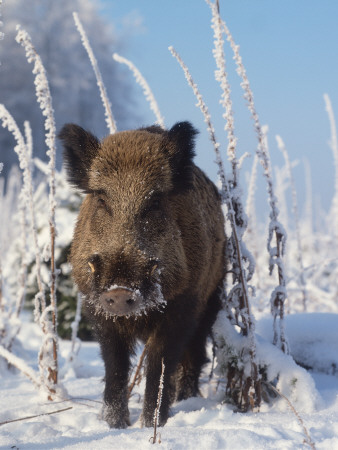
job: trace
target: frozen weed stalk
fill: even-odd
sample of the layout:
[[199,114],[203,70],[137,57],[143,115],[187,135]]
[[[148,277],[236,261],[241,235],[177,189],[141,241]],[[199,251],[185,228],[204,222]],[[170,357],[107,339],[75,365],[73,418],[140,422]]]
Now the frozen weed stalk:
[[93,51],[90,45],[89,41],[82,24],[77,13],[74,11],[73,16],[76,27],[81,37],[82,44],[87,52],[89,58],[95,74],[97,82],[100,92],[101,98],[105,111],[106,124],[110,134],[116,133],[117,129],[116,123],[113,115],[110,102],[103,82],[101,73],[99,69],[98,64]]
[[138,69],[132,62],[116,53],[113,54],[113,59],[118,62],[126,65],[132,72],[134,76],[136,81],[142,88],[146,99],[149,103],[151,109],[155,115],[157,120],[156,123],[160,125],[165,130],[164,119],[160,112],[157,102],[151,89],[147,82],[141,73]]
[[[244,92],[244,96],[253,121],[258,140],[258,146],[256,151],[264,171],[264,175],[267,183],[268,199],[271,210],[268,241],[267,245],[270,256],[270,274],[272,273],[274,266],[277,266],[279,284],[272,293],[270,301],[272,314],[274,319],[274,345],[279,344],[282,350],[287,354],[289,350],[284,328],[284,306],[286,298],[286,283],[283,257],[285,249],[286,235],[284,228],[278,219],[279,212],[277,205],[277,197],[275,196],[271,172],[270,161],[266,142],[258,114],[255,107],[253,95],[243,62],[239,52],[239,47],[235,42],[225,22],[221,20],[221,25],[234,54],[234,59],[237,66],[237,72],[242,80],[241,85]],[[276,242],[275,248],[271,244],[274,237]],[[279,317],[279,331],[277,328],[277,320]]]
[[[54,115],[50,90],[46,72],[42,62],[33,45],[27,32],[18,26],[16,40],[24,47],[27,59],[29,63],[34,63],[33,72],[35,76],[35,84],[37,101],[45,118],[45,141],[48,149],[47,154],[49,158],[48,170],[49,190],[49,217],[50,239],[50,259],[51,263],[50,270],[50,305],[43,310],[41,315],[40,320],[45,339],[41,348],[39,358],[40,364],[40,373],[48,392],[48,397],[51,399],[56,392],[56,388],[58,381],[58,338],[56,329],[57,325],[57,314],[56,283],[57,273],[55,265],[55,239],[56,235],[55,218],[55,210],[56,206],[55,195],[55,167],[56,133]],[[51,314],[51,320],[48,318]]]
[[290,181],[292,193],[292,208],[294,217],[296,233],[297,251],[297,260],[299,267],[299,279],[300,287],[302,294],[303,311],[305,312],[307,307],[307,293],[305,277],[304,272],[304,266],[303,261],[301,239],[300,226],[298,206],[297,196],[294,178],[292,173],[292,169],[289,157],[284,143],[281,137],[278,134],[276,137],[277,144],[284,157],[288,174]]
[[[231,181],[227,180],[219,148],[220,146],[216,138],[208,109],[191,76],[187,67],[176,51],[172,47],[168,48],[181,66],[188,82],[192,89],[198,101],[197,106],[199,106],[204,116],[208,131],[215,150],[219,176],[222,184],[221,195],[223,202],[227,208],[232,234],[229,240],[231,260],[230,262],[234,274],[233,287],[228,297],[224,301],[224,307],[227,311],[227,320],[231,320],[233,325],[238,325],[243,336],[249,338],[243,340],[242,356],[245,352],[249,357],[243,357],[247,363],[246,371],[238,363],[233,374],[229,367],[225,370],[232,381],[229,385],[230,395],[240,409],[246,410],[250,407],[259,406],[261,401],[261,391],[259,374],[256,359],[256,345],[254,331],[254,323],[250,308],[249,291],[247,282],[252,276],[254,265],[252,258],[242,242],[242,235],[244,231],[246,222],[238,188],[238,161],[235,154],[236,140],[234,133],[233,118],[230,96],[230,90],[226,75],[224,54],[222,49],[223,45],[219,24],[219,12],[216,4],[208,3],[213,13],[213,24],[215,31],[215,44],[216,48],[214,52],[218,68],[216,76],[221,85],[222,91],[222,104],[225,109],[224,117],[227,121],[226,128],[228,132],[228,155],[232,165],[233,177]],[[247,274],[245,266],[249,262]],[[233,307],[234,312],[230,311]]]
[[154,432],[153,437],[149,439],[153,441],[152,442],[154,445],[158,440],[158,443],[161,443],[161,440],[160,433],[157,432],[157,428],[159,425],[159,413],[161,405],[162,400],[162,396],[164,384],[164,375],[165,367],[164,360],[162,357],[161,364],[161,374],[159,384],[158,394],[156,408],[154,412],[154,417],[153,421],[154,425]]
[[[37,233],[35,213],[33,202],[33,187],[31,167],[31,141],[30,128],[27,122],[25,124],[26,142],[16,122],[4,105],[0,105],[0,118],[3,127],[8,129],[12,134],[15,139],[17,144],[14,149],[18,156],[19,162],[23,177],[23,183],[19,198],[19,207],[21,220],[22,234],[22,243],[23,247],[22,254],[22,262],[20,272],[20,285],[18,291],[16,310],[16,316],[18,319],[25,297],[25,290],[27,266],[26,257],[26,236],[27,232],[26,219],[26,209],[29,210],[31,230],[33,238],[37,271],[37,280],[39,292],[36,297],[37,304],[35,310],[36,320],[38,323],[40,316],[40,308],[45,309],[45,289],[41,275],[41,269],[40,252],[37,237]],[[4,347],[10,349],[16,334],[15,332],[12,337]]]

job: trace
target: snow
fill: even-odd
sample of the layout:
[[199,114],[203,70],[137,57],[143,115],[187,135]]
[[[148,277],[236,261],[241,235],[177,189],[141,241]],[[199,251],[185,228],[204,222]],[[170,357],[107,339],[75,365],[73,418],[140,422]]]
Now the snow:
[[[61,381],[67,399],[53,402],[46,402],[30,380],[20,373],[5,369],[1,374],[0,399],[0,422],[61,410],[57,413],[0,425],[0,448],[41,449],[136,449],[151,448],[152,428],[141,428],[139,418],[141,412],[144,381],[137,387],[129,402],[132,426],[124,430],[110,429],[100,417],[104,370],[97,343],[83,341],[78,355],[63,373]],[[217,377],[208,383],[208,366],[200,383],[203,397],[190,399],[174,404],[167,424],[159,429],[163,449],[281,449],[296,449],[307,448],[303,443],[305,436],[301,426],[283,398],[278,398],[268,404],[262,404],[260,412],[236,413],[230,404],[222,404],[223,392],[222,382],[216,393]],[[264,317],[257,322],[258,358],[262,357],[260,351],[280,370],[285,372],[285,377],[303,378],[303,389],[299,384],[289,398],[293,403],[317,449],[338,449],[338,375],[332,368],[338,361],[338,314],[307,313],[287,316],[286,325],[291,352],[299,362],[314,369],[309,372],[291,362],[291,357],[283,354],[275,347],[270,344],[272,337],[272,317]],[[37,354],[41,341],[41,332],[35,324],[25,321],[13,347],[13,353],[24,359],[33,370],[37,370]],[[71,350],[71,342],[60,340],[61,370]],[[283,391],[283,374],[277,387]],[[300,398],[292,398],[295,392]]]

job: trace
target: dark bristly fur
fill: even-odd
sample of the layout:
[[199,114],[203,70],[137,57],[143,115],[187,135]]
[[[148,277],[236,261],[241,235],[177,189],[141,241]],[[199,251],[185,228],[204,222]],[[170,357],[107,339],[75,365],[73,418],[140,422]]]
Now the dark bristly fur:
[[[111,427],[121,428],[129,425],[127,382],[130,368],[130,359],[137,339],[143,340],[147,345],[146,382],[143,411],[144,426],[152,426],[163,357],[165,366],[164,386],[160,414],[160,425],[164,425],[168,417],[170,405],[174,399],[182,400],[199,394],[198,381],[202,367],[206,360],[206,340],[221,305],[219,296],[225,269],[224,251],[225,247],[224,224],[218,192],[214,185],[193,162],[196,131],[189,122],[180,122],[167,131],[156,126],[110,135],[101,142],[77,125],[65,125],[60,134],[64,147],[64,152],[69,181],[87,194],[82,205],[75,230],[71,253],[74,280],[85,297],[85,310],[95,329],[105,366],[104,417]],[[136,297],[139,310],[128,315],[119,314],[119,299],[108,297],[118,291],[131,292],[131,304]]]

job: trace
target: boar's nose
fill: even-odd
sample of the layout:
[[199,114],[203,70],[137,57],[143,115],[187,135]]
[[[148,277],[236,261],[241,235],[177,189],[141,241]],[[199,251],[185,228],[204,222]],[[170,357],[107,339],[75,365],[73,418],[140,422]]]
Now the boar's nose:
[[118,287],[102,293],[99,300],[102,306],[108,313],[119,316],[124,316],[136,313],[140,311],[141,307],[141,297],[138,293],[127,288],[122,287]]

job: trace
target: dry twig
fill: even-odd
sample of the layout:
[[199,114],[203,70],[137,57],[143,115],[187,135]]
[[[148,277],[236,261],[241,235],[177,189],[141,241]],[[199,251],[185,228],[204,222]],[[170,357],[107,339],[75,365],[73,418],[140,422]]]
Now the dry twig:
[[144,348],[139,360],[133,379],[130,384],[128,388],[128,399],[129,399],[136,383],[138,383],[141,377],[141,374],[140,374],[143,364],[144,359],[146,354],[146,346],[144,346]]
[[34,418],[43,416],[48,415],[59,413],[72,409],[73,408],[72,406],[66,408],[50,412],[43,413],[39,414],[16,419],[0,422],[0,426],[3,425],[15,422],[27,420]]
[[314,442],[312,441],[308,431],[304,424],[304,423],[301,417],[289,399],[276,388],[271,384],[269,384],[269,387],[278,395],[283,398],[287,402],[289,407],[296,417],[299,423],[302,428],[305,435],[304,443],[308,444],[313,450],[317,449],[316,448]]

